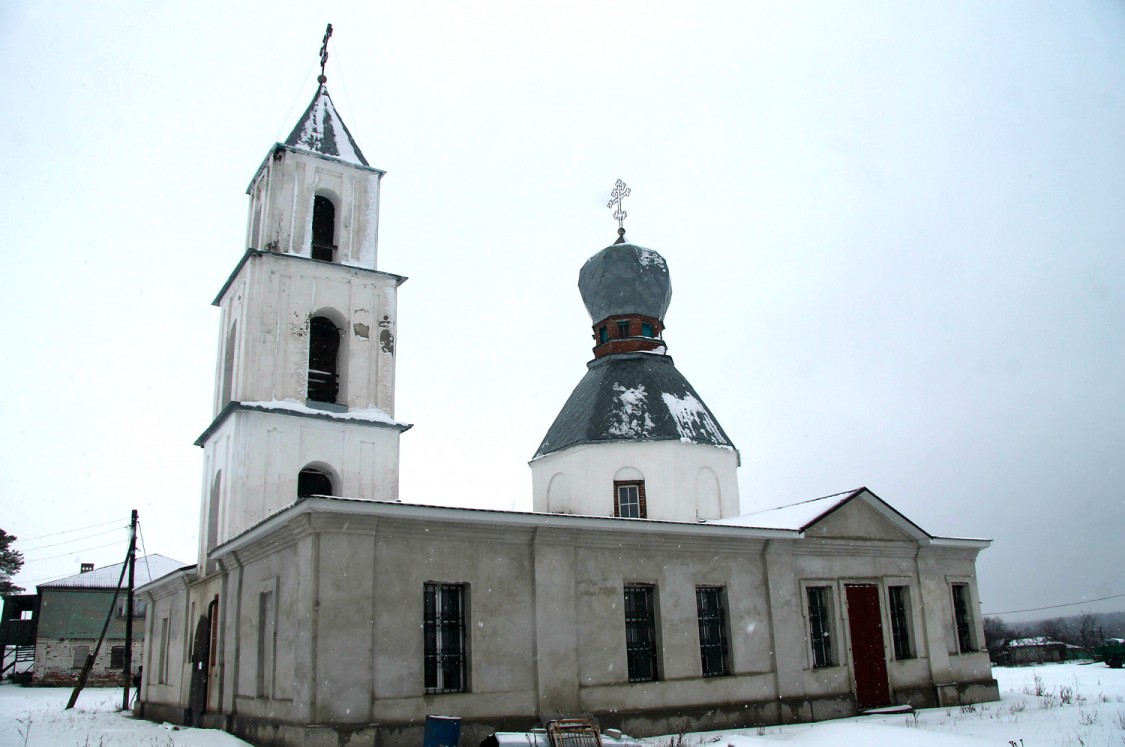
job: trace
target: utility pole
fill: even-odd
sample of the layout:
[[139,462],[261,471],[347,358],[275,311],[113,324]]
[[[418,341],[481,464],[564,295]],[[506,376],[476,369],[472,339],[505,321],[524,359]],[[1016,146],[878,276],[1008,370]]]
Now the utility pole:
[[130,542],[127,559],[128,571],[128,587],[126,603],[126,620],[123,677],[123,693],[122,710],[128,710],[130,705],[130,691],[132,684],[132,655],[135,575],[135,559],[138,517],[138,511],[134,508],[131,513],[130,536]]

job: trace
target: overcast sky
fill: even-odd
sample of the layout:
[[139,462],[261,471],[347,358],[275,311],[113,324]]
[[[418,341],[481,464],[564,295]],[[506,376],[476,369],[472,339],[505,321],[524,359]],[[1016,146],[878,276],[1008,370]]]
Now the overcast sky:
[[[674,289],[665,335],[670,352],[740,450],[743,512],[866,486],[933,534],[994,538],[978,564],[983,612],[1013,611],[1125,593],[1125,2],[483,2],[410,1],[361,4],[3,2],[0,6],[0,143],[0,220],[6,264],[0,282],[8,350],[0,374],[0,527],[22,538],[25,585],[122,560],[128,509],[139,508],[146,550],[192,562],[195,558],[203,452],[191,444],[210,422],[219,314],[210,302],[244,251],[248,182],[273,143],[287,135],[315,91],[318,49],[326,22],[335,24],[327,73],[334,102],[372,165],[384,170],[379,269],[411,278],[400,290],[397,417],[416,426],[402,437],[401,498],[413,502],[530,510],[530,457],[591,358],[591,330],[575,284],[581,264],[616,237],[607,195],[618,177],[629,183],[627,237],[664,254]],[[1042,614],[1125,608],[1122,598]]]

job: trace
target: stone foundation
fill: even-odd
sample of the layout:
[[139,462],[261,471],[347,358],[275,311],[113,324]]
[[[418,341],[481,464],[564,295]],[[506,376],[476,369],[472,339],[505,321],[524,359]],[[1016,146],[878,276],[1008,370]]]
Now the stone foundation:
[[[802,723],[854,716],[858,713],[853,694],[844,693],[820,698],[722,704],[706,707],[650,710],[641,712],[593,713],[601,729],[616,728],[636,738],[692,731],[750,728],[792,723]],[[416,747],[423,742],[424,720],[399,723],[350,723],[303,725],[247,716],[207,713],[202,726],[224,730],[259,747],[337,747],[340,743],[352,747]],[[898,690],[896,701],[924,708],[999,700],[998,684],[992,679],[981,682]],[[474,747],[499,730],[523,732],[543,725],[538,717],[509,716],[490,719],[462,720],[460,745]],[[190,716],[184,708],[156,703],[140,703],[135,709],[136,716],[154,721],[184,724]],[[955,703],[941,702],[950,697],[956,697]]]

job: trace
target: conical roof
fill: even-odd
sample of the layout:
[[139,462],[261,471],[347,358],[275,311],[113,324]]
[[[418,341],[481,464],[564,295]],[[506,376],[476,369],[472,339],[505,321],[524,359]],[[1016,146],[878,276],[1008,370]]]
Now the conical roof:
[[649,353],[613,354],[595,359],[588,364],[588,370],[559,413],[535,454],[537,458],[580,444],[669,440],[735,448],[709,409],[702,401],[691,385],[675,367],[670,356]]
[[286,140],[286,145],[343,161],[364,166],[370,166],[364,157],[354,139],[337,112],[325,85],[321,84],[305,112]]

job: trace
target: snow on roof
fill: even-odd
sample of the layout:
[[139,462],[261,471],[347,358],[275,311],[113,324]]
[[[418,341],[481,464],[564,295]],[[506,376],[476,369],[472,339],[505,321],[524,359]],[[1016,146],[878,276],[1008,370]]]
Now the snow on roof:
[[860,488],[794,504],[777,507],[728,518],[708,521],[707,523],[758,528],[802,530],[864,489]]
[[667,356],[642,353],[623,353],[596,358],[588,364],[588,370],[558,414],[535,454],[537,458],[580,444],[609,442],[673,440],[733,449],[733,445],[703,401]]
[[280,400],[245,402],[240,403],[244,408],[270,410],[284,410],[301,414],[321,416],[337,420],[349,420],[378,423],[382,423],[399,426],[404,424],[397,421],[382,410],[374,407],[350,409],[344,412],[340,412],[315,408],[294,400]]
[[[55,589],[59,588],[74,589],[78,588],[95,589],[113,589],[117,585],[118,579],[122,578],[122,589],[127,585],[127,577],[121,578],[123,562],[91,571],[62,578],[39,585],[38,588]],[[189,564],[158,554],[151,554],[137,559],[135,563],[135,586],[141,586],[175,571]]]
[[321,85],[305,112],[285,142],[286,145],[362,166],[370,166],[337,112],[325,86]]
[[1008,644],[1009,648],[1037,647],[1046,646],[1064,646],[1068,645],[1062,642],[1050,639],[1044,636],[1032,637],[1011,640]]

